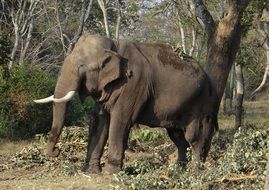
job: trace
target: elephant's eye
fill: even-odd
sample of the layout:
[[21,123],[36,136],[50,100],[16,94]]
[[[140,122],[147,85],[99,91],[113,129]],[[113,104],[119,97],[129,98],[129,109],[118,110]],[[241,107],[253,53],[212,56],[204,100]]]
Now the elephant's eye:
[[111,56],[106,57],[103,61],[102,60],[101,68],[104,68],[107,63],[111,60]]

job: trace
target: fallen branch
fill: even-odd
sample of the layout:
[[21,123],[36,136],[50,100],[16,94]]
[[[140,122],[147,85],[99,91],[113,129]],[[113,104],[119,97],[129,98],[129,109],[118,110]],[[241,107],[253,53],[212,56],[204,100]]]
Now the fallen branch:
[[257,177],[257,175],[251,175],[247,176],[241,176],[231,177],[219,179],[212,180],[207,182],[200,187],[194,189],[197,190],[202,190],[206,187],[207,187],[212,184],[217,183],[225,183],[238,181],[252,179],[256,179]]

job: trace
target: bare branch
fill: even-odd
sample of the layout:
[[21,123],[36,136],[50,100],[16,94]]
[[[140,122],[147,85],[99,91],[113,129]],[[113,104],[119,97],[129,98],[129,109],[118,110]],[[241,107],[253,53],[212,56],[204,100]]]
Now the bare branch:
[[69,38],[69,44],[67,52],[67,55],[71,53],[72,50],[74,45],[78,40],[81,35],[82,35],[84,28],[85,23],[89,15],[92,5],[92,0],[91,0],[88,5],[86,10],[86,3],[87,2],[83,1],[81,11],[80,20],[80,24],[76,33],[73,39],[71,41]]
[[90,0],[89,4],[88,5],[87,10],[85,15],[84,22],[86,22],[89,16],[92,6],[93,0]]
[[103,14],[103,18],[105,27],[106,34],[109,39],[111,35],[110,36],[110,32],[108,22],[107,10],[106,9],[104,0],[97,0],[99,5],[101,9]]
[[261,91],[266,83],[267,80],[269,75],[269,40],[268,37],[265,44],[266,54],[267,59],[266,66],[264,73],[263,78],[259,86],[251,93],[251,98],[249,99],[253,99],[257,93]]
[[60,37],[61,41],[64,54],[68,53],[66,51],[66,47],[64,42],[63,31],[61,25],[60,19],[59,12],[58,0],[56,0],[55,3],[55,7],[56,17],[58,24],[59,31],[60,33]]
[[119,33],[121,21],[121,1],[119,0],[118,3],[118,8],[117,6],[118,11],[118,15],[117,20],[116,28],[115,37],[117,41],[119,38]]
[[28,49],[32,36],[33,26],[33,18],[32,18],[28,28],[28,34],[26,39],[26,43],[24,47],[22,45],[22,49],[19,62],[19,65],[22,65],[25,58],[26,53]]

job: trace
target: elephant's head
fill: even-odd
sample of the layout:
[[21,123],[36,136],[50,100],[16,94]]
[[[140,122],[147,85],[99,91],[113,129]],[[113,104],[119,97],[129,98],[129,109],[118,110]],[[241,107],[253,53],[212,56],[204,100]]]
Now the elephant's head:
[[81,98],[82,102],[86,96],[91,95],[98,101],[104,101],[109,97],[112,83],[121,78],[122,74],[121,56],[116,51],[115,43],[110,39],[98,36],[90,35],[85,35],[80,38],[71,54],[67,56],[63,64],[60,75],[58,79],[54,94],[50,97],[34,101],[37,103],[42,103],[53,102],[53,121],[47,145],[47,153],[51,156],[58,156],[59,150],[54,146],[57,142],[63,126],[66,109],[66,103],[72,98],[77,90]]

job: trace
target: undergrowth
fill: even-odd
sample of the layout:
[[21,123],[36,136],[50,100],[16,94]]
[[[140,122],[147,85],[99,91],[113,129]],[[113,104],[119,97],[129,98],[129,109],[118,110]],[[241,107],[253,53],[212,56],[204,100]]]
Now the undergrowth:
[[[151,152],[150,156],[138,156],[134,158],[125,160],[125,165],[122,172],[114,176],[116,181],[120,184],[123,189],[131,189],[135,190],[146,189],[191,189],[214,190],[221,189],[250,190],[259,190],[263,189],[265,175],[266,159],[266,155],[269,145],[269,129],[264,126],[247,125],[235,132],[231,131],[222,131],[219,137],[214,137],[212,146],[204,170],[198,170],[193,167],[191,162],[185,170],[177,165],[168,158],[176,150],[175,146],[166,138],[165,130],[158,134],[155,130],[145,136],[145,131],[150,129],[141,128],[132,133],[129,143],[129,148],[134,154]],[[60,157],[56,159],[50,158],[45,155],[46,136],[42,135],[36,136],[37,140],[29,146],[13,156],[7,163],[0,165],[1,171],[17,168],[31,169],[37,167],[43,167],[47,168],[48,172],[57,171],[65,175],[74,175],[78,173],[85,157],[86,146],[87,142],[87,129],[83,127],[70,127],[64,129],[58,144],[61,150]],[[152,146],[145,142],[148,138]],[[133,144],[133,141],[138,142]],[[191,151],[189,155],[191,158]]]
[[[32,101],[35,99],[47,97],[53,94],[56,81],[56,77],[54,75],[46,73],[27,64],[27,67],[21,66],[13,66],[9,73],[9,77],[3,77],[4,73],[0,66],[0,138],[19,139],[23,139],[30,138],[39,133],[46,133],[50,129],[52,121],[52,104],[36,104]],[[67,114],[66,121],[66,125],[73,125],[84,121],[91,108],[94,103],[91,99],[87,99],[86,104],[82,106],[77,96],[71,102]]]

